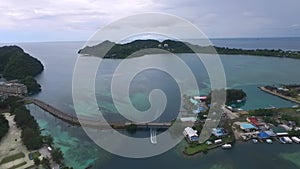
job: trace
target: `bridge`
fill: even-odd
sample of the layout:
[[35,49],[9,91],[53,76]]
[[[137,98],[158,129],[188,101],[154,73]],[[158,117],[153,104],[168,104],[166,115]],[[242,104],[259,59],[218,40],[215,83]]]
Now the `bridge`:
[[[91,117],[78,116],[68,113],[62,111],[40,100],[34,98],[26,97],[25,96],[24,100],[36,105],[37,106],[56,117],[70,124],[74,125],[85,126],[100,129],[109,129],[109,126],[106,125],[96,120]],[[110,127],[117,129],[123,129],[130,125],[136,125],[138,129],[139,128],[146,128],[153,129],[151,128],[160,129],[165,129],[169,128],[172,124],[171,122],[165,123],[154,123],[156,122],[148,123],[142,123],[128,122],[120,123],[122,122],[118,123],[109,123]]]

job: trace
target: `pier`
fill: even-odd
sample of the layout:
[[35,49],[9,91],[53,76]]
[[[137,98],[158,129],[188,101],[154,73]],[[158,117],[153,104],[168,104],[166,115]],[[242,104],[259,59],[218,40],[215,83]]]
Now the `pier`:
[[[27,97],[23,99],[39,107],[45,111],[62,120],[70,124],[74,125],[83,126],[100,129],[109,129],[109,126],[108,126],[104,124],[99,121],[95,120],[95,118],[90,117],[78,116],[68,113],[62,111],[40,100],[28,97]],[[145,123],[125,122],[116,123],[118,122],[114,123],[109,123],[110,127],[116,129],[125,129],[127,126],[132,125],[136,125],[138,129],[139,128],[152,129],[165,129],[169,128],[172,124],[171,122],[163,123],[154,123],[156,122],[149,123]]]
[[295,103],[300,104],[300,101],[297,100],[291,97],[286,96],[274,91],[269,90],[264,87],[259,87],[260,89],[261,90],[267,93],[277,96],[281,98]]

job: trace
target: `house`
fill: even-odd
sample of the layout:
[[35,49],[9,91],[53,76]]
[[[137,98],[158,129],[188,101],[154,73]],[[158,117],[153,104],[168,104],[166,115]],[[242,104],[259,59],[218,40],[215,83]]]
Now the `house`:
[[240,129],[241,129],[245,132],[247,132],[254,131],[258,129],[257,127],[249,123],[240,123],[239,126],[240,124]]
[[199,139],[199,137],[196,130],[195,130],[190,127],[186,127],[183,132],[183,134],[188,140],[192,142],[200,140]]
[[249,117],[248,119],[247,117],[247,122],[248,122],[259,128],[261,126],[262,126],[266,125],[258,121],[258,119],[254,117]]

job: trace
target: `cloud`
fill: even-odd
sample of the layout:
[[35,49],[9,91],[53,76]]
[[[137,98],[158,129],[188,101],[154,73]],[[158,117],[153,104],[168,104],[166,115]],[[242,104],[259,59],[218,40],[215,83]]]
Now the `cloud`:
[[[37,36],[30,36],[37,32],[56,33],[52,37],[60,40],[62,36],[68,40],[74,40],[78,34],[83,35],[86,39],[100,28],[123,17],[146,12],[158,12],[169,13],[181,17],[190,21],[204,31],[210,37],[244,37],[267,36],[289,36],[291,29],[299,30],[299,26],[295,22],[300,14],[298,8],[300,5],[300,1],[284,1],[274,0],[271,7],[268,2],[256,0],[248,1],[232,0],[228,1],[196,0],[188,0],[184,1],[180,0],[165,1],[157,0],[116,0],[112,1],[104,0],[61,0],[57,1],[51,0],[28,0],[24,1],[16,0],[1,0],[0,7],[0,14],[1,18],[0,27],[0,35],[10,33],[23,32],[24,37],[29,37],[43,39],[43,34],[41,33]],[[146,26],[160,27],[175,26],[177,25],[171,21],[163,21],[158,19],[148,18],[151,23]],[[45,35],[44,38],[49,38],[49,35]],[[136,28],[142,25],[135,25]],[[71,36],[72,32],[75,35]]]

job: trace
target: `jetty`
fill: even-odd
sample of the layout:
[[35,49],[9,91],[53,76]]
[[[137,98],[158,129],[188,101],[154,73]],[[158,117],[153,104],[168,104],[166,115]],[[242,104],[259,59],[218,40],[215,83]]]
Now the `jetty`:
[[300,104],[300,101],[297,100],[291,97],[287,96],[286,96],[275,91],[270,90],[264,87],[259,87],[259,89],[267,93],[277,96],[281,98],[295,103]]
[[47,103],[37,99],[28,97],[26,97],[22,99],[37,106],[56,117],[72,125],[84,126],[93,128],[102,129],[107,129],[111,128],[118,129],[125,129],[127,126],[132,125],[136,125],[137,128],[142,128],[149,129],[147,128],[165,129],[169,128],[172,124],[171,122],[161,123],[157,123],[153,122],[149,123],[145,123],[125,122],[119,122],[109,123],[110,127],[107,124],[105,124],[99,120],[94,120],[98,118],[96,118],[84,116],[78,116],[68,113],[62,111],[48,104]]

